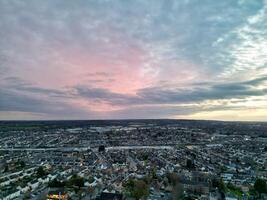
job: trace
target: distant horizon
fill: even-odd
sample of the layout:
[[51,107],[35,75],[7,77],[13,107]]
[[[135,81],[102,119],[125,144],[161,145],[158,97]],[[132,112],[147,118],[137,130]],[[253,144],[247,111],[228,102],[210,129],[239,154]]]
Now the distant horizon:
[[217,122],[234,122],[247,123],[245,122],[252,123],[267,123],[267,121],[241,121],[235,120],[237,121],[232,120],[228,120],[204,119],[182,119],[164,118],[159,118],[155,119],[151,118],[147,118],[143,119],[139,118],[134,119],[126,118],[124,119],[38,119],[26,120],[20,119],[14,120],[4,119],[0,119],[0,122],[29,122],[33,121],[40,122],[44,121],[42,122],[65,121],[104,121],[132,121],[153,120],[164,120],[183,121],[198,121]]
[[2,0],[0,4],[0,120],[47,120],[62,119],[66,120],[85,119],[180,119],[267,122],[267,0],[250,1],[238,0],[212,1],[176,0],[130,1],[119,0],[109,1],[102,0],[82,1],[48,0],[44,1],[10,0]]

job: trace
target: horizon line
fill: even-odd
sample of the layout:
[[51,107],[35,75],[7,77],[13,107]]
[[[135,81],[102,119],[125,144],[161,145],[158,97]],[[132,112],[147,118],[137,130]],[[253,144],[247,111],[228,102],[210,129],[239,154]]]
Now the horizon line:
[[108,119],[31,119],[33,120],[27,119],[0,119],[0,122],[29,122],[33,121],[38,122],[47,122],[52,121],[50,122],[57,121],[139,121],[144,120],[142,121],[149,120],[164,120],[181,121],[197,121],[216,122],[221,122],[246,123],[267,123],[267,121],[262,121],[244,120],[224,120],[212,119],[214,120],[208,119],[189,119],[191,118],[183,119],[165,118],[133,118],[115,119],[110,119],[106,118]]

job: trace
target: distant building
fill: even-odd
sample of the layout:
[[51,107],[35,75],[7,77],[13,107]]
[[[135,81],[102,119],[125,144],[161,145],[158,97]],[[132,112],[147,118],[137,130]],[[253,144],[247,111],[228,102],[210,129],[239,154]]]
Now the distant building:
[[53,190],[48,192],[47,196],[47,200],[66,200],[68,199],[68,195],[67,194],[64,190],[65,189],[56,189],[58,190]]

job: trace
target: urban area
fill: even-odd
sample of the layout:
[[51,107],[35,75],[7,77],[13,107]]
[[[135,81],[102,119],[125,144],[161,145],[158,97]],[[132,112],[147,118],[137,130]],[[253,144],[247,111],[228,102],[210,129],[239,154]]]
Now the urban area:
[[267,123],[176,120],[112,120],[106,121],[0,121],[0,199],[6,200],[13,199],[30,199],[34,200],[51,199],[59,199],[130,200],[138,199],[159,200],[181,200],[185,199],[214,200],[234,200],[267,199]]

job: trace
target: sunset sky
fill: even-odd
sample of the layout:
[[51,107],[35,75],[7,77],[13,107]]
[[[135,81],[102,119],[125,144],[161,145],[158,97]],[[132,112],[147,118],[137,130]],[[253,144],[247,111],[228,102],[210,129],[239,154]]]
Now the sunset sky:
[[156,118],[236,120],[267,121],[267,1],[259,0],[122,0],[0,0],[0,119],[35,119],[113,119]]

